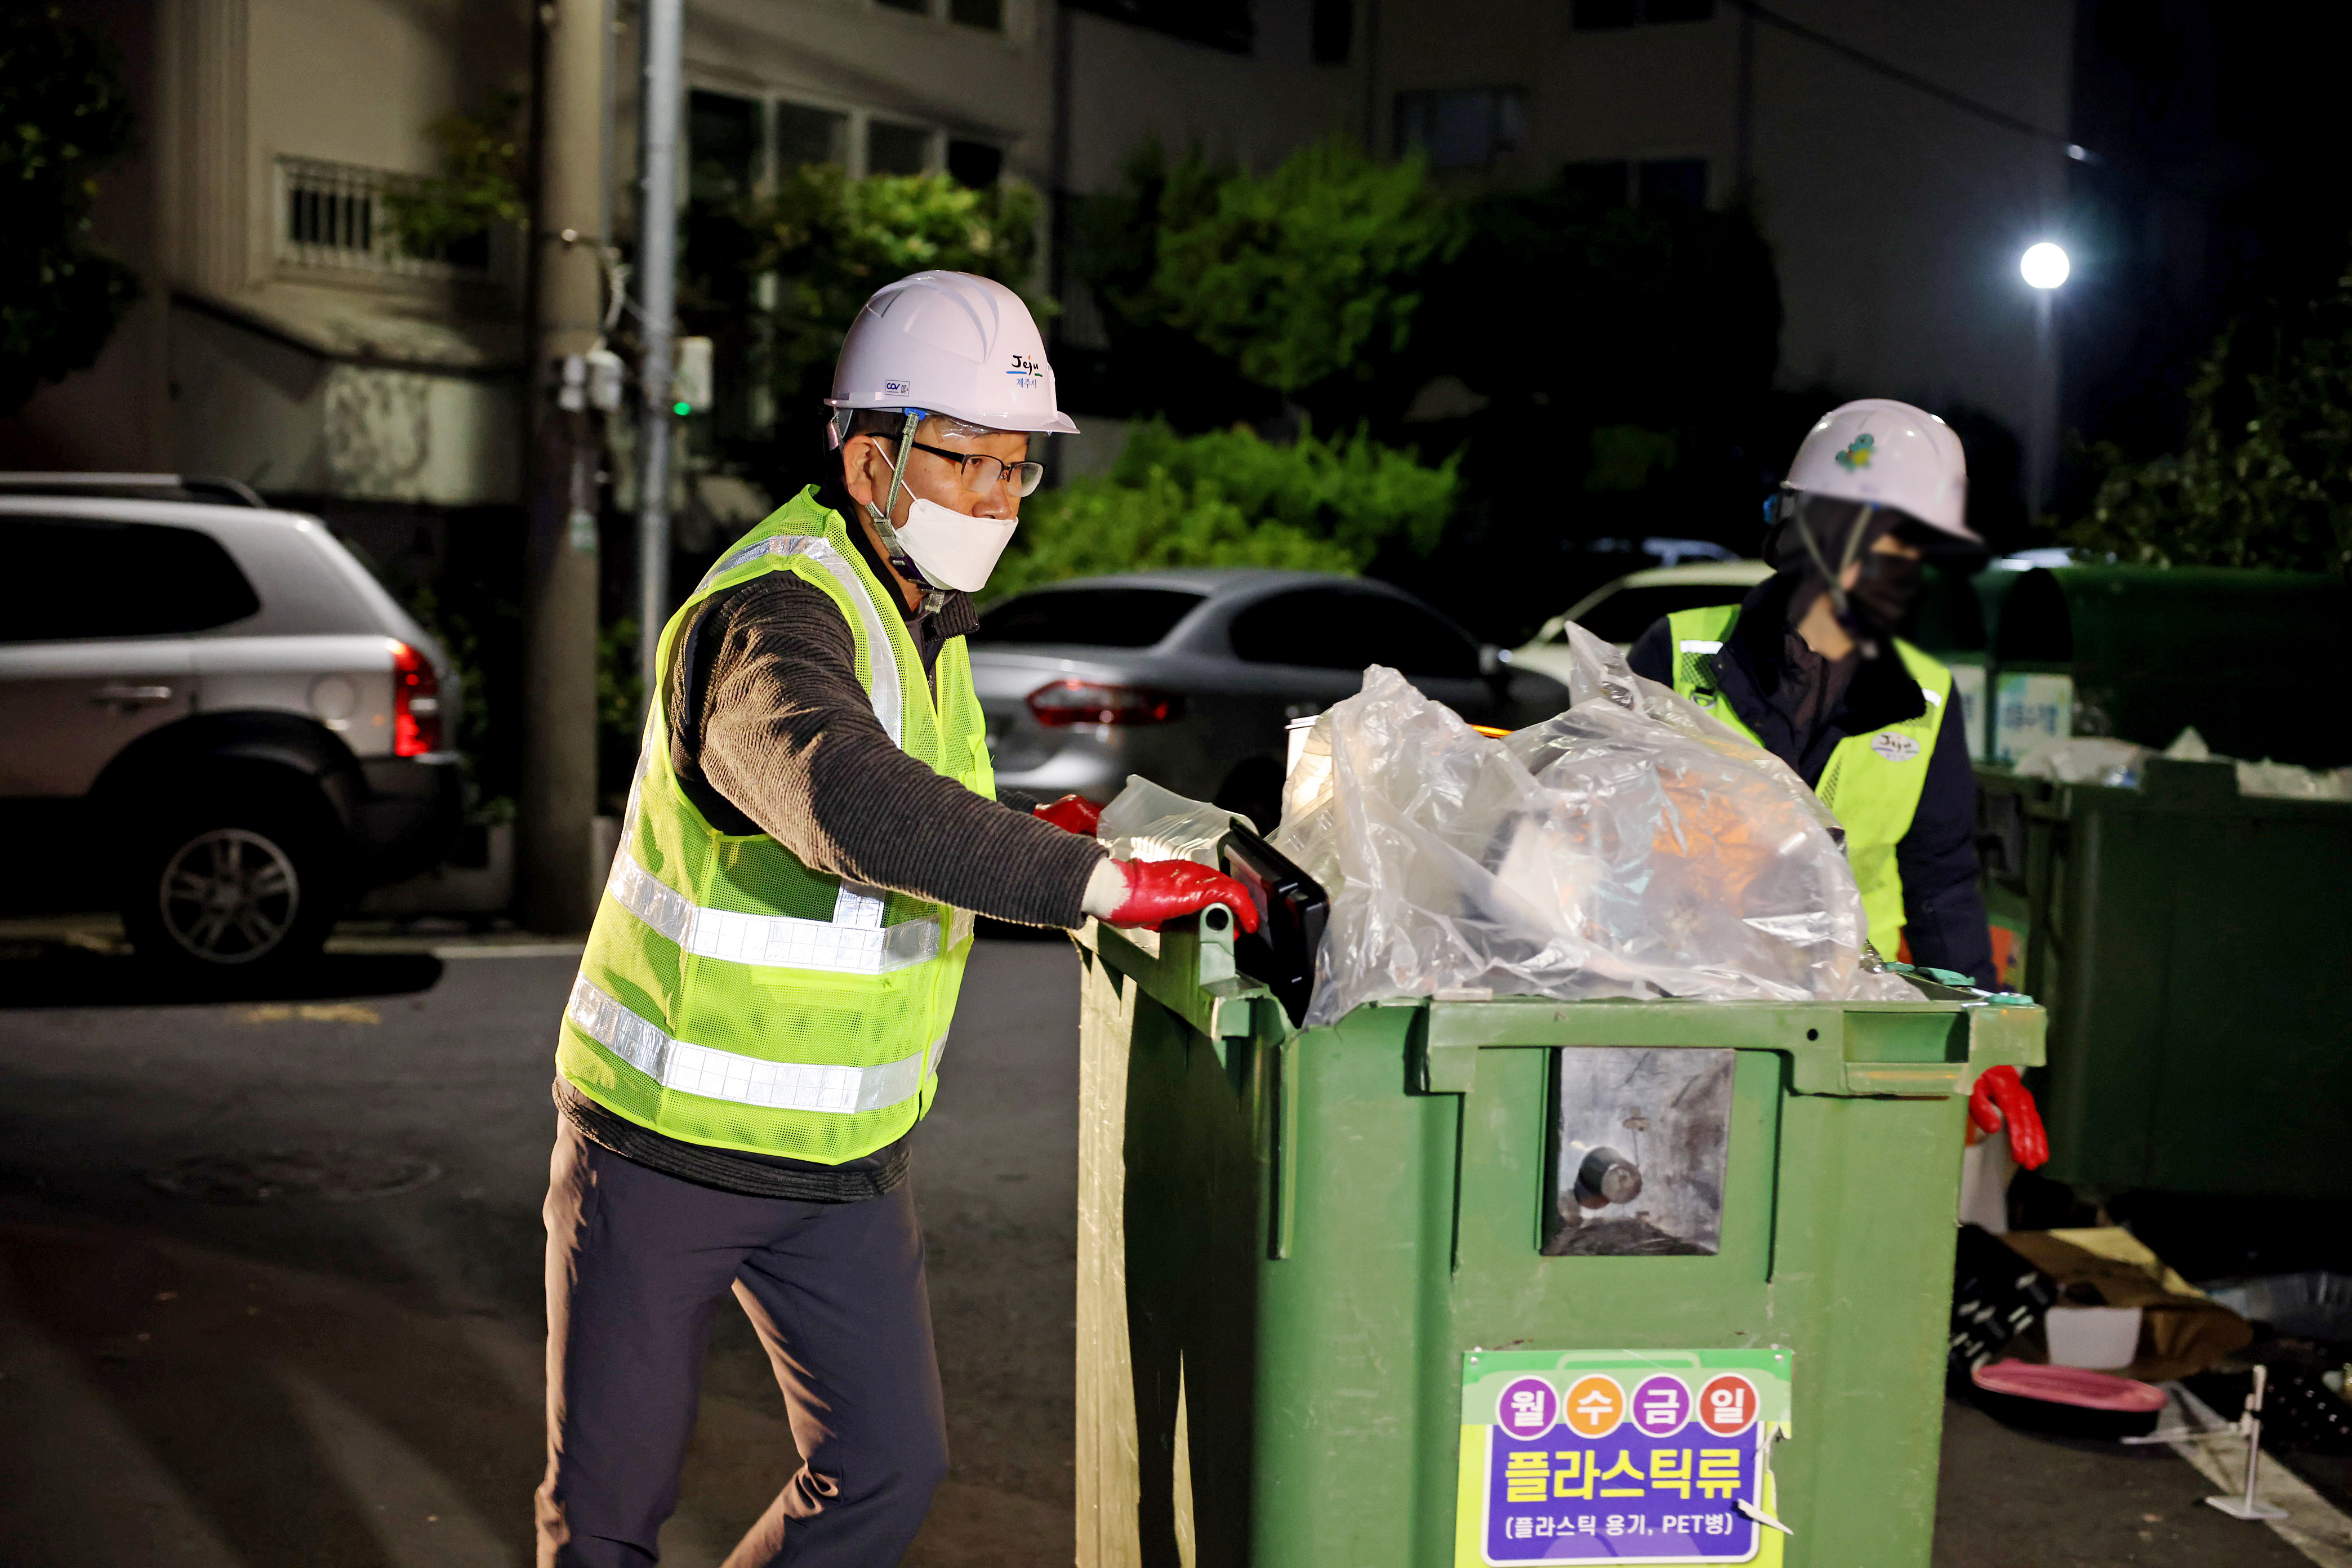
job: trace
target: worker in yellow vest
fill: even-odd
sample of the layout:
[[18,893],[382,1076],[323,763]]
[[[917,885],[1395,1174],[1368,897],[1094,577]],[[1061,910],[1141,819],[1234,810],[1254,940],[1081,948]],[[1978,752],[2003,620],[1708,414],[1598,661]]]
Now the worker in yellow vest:
[[[1997,989],[1974,841],[1976,789],[1962,720],[1947,668],[1894,634],[1917,598],[1925,556],[1974,552],[1982,542],[1966,525],[1966,461],[1958,437],[1936,416],[1894,400],[1861,399],[1830,411],[1804,437],[1772,506],[1763,555],[1777,572],[1738,604],[1680,611],[1652,625],[1628,653],[1633,670],[1674,688],[1792,767],[1840,820],[1874,946],[1891,959],[1906,945],[1913,961]],[[2021,1164],[2038,1165],[2047,1154],[2039,1119],[2012,1069],[1995,1069],[1979,1096],[1979,1122],[2007,1121]]]
[[1259,914],[1240,884],[1192,862],[1120,863],[1091,837],[1084,802],[1023,810],[998,804],[965,642],[982,588],[1043,472],[1029,448],[1036,434],[1071,431],[1031,314],[1010,289],[971,275],[927,271],[877,290],[847,333],[829,401],[839,473],[796,496],[724,553],[660,635],[659,670],[619,847],[556,1044],[557,1136],[547,1200],[549,1467],[536,1500],[541,1564],[651,1565],[695,1418],[701,1362],[721,1299],[734,1295],[772,1354],[803,1464],[729,1563],[879,1568],[900,1560],[946,1468],[945,1433],[908,1167],[910,1133],[934,1100],[976,913],[1035,925],[1145,925],[1223,903],[1251,931]]

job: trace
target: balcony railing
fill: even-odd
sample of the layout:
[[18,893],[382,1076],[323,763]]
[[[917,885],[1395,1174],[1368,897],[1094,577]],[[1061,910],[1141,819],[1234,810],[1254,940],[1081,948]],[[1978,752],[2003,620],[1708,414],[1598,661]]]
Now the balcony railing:
[[386,197],[415,177],[363,166],[315,159],[282,156],[277,160],[279,194],[278,256],[281,262],[299,268],[336,268],[422,278],[481,277],[490,263],[490,237],[488,231],[450,243],[433,254],[415,255],[404,247],[393,224]]

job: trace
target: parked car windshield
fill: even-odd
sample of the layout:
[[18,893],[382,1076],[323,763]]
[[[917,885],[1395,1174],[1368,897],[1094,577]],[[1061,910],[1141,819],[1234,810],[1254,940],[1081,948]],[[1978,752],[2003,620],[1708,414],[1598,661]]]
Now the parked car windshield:
[[1249,606],[1235,617],[1231,633],[1235,652],[1244,661],[1356,670],[1377,662],[1414,677],[1475,678],[1479,671],[1478,647],[1434,614],[1412,602],[1385,595],[1347,588],[1314,588],[1278,595]]
[[1622,589],[1609,595],[1578,619],[1580,626],[1605,641],[1622,645],[1632,644],[1657,620],[1668,615],[1685,610],[1740,603],[1750,590],[1737,584],[1671,584]]
[[0,519],[0,559],[9,563],[13,608],[0,630],[0,641],[28,642],[183,634],[230,624],[257,613],[260,605],[250,584],[223,547],[207,533],[160,524],[12,516]]
[[970,641],[988,645],[1060,644],[1118,647],[1144,647],[1158,644],[1207,595],[1187,589],[1118,587],[1051,589],[1016,595],[985,612]]

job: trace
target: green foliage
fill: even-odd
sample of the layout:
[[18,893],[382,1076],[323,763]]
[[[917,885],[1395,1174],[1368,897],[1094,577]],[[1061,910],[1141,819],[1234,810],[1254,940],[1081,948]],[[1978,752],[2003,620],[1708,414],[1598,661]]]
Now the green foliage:
[[2143,463],[2128,462],[2113,444],[2100,443],[2088,455],[2105,470],[2087,516],[2061,533],[2066,544],[2123,561],[2162,565],[2218,565],[2340,574],[2352,564],[2352,269],[2320,299],[2285,311],[2268,332],[2233,327],[2221,335],[2189,389],[2189,420],[2183,451]]
[[437,258],[453,243],[479,235],[497,224],[520,224],[529,216],[523,195],[524,150],[514,130],[522,102],[520,96],[509,94],[493,109],[477,116],[455,112],[436,120],[427,130],[443,153],[441,174],[394,186],[383,194],[388,216],[404,251],[418,258]]
[[[806,411],[824,397],[843,336],[865,301],[878,287],[917,271],[938,268],[971,272],[1021,289],[1034,265],[1040,205],[1034,190],[1014,180],[975,190],[940,174],[851,179],[836,165],[810,165],[788,174],[771,195],[749,204],[740,216],[755,238],[748,268],[754,274],[774,273],[779,281],[775,305],[758,324],[766,374],[778,409]],[[1034,297],[1028,302],[1043,321],[1048,309]]]
[[62,5],[20,4],[0,10],[0,195],[5,195],[7,235],[0,248],[0,414],[18,409],[40,385],[91,365],[141,289],[135,273],[87,245],[97,174],[132,147],[135,121],[116,54],[102,39],[66,21]]
[[1382,358],[1404,348],[1421,300],[1424,269],[1457,247],[1462,233],[1456,214],[1432,192],[1418,157],[1391,164],[1369,158],[1341,137],[1301,149],[1264,179],[1206,162],[1196,150],[1171,166],[1156,145],[1149,145],[1129,166],[1127,191],[1085,208],[1080,229],[1081,270],[1109,311],[1129,329],[1170,328],[1185,335],[1258,385],[1289,396],[1333,377],[1370,378]]
[[1234,363],[1248,379],[1288,395],[1338,374],[1369,378],[1378,356],[1403,349],[1420,302],[1423,269],[1459,243],[1457,216],[1430,189],[1418,156],[1394,163],[1376,162],[1337,137],[1302,149],[1263,180],[1235,174],[1217,186],[1213,211],[1162,227],[1152,289],[1166,321]]
[[1180,567],[1256,567],[1351,573],[1362,570],[1391,541],[1423,553],[1433,545],[1452,508],[1456,460],[1433,468],[1420,465],[1413,454],[1377,446],[1361,431],[1345,441],[1324,442],[1307,433],[1290,447],[1273,446],[1245,429],[1184,437],[1155,420],[1136,429],[1113,472],[1042,493],[1025,505],[1015,550],[1000,564],[990,588],[1003,594],[1072,576]]

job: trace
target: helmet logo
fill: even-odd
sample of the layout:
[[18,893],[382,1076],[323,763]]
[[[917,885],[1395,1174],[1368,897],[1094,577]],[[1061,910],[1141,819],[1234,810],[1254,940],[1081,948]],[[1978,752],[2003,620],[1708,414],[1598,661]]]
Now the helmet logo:
[[911,382],[900,380],[886,380],[883,384],[883,395],[886,399],[890,399],[912,395]]
[[1858,436],[1847,447],[1836,454],[1834,460],[1841,468],[1850,471],[1869,467],[1875,440],[1872,434],[1866,432]]
[[1016,353],[1011,356],[1013,367],[1004,374],[1016,379],[1016,385],[1024,388],[1042,383],[1045,373],[1042,362],[1035,358]]

